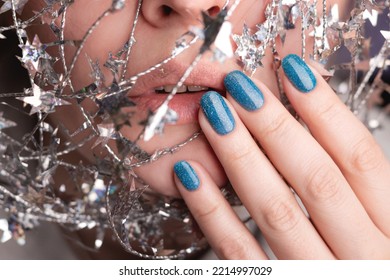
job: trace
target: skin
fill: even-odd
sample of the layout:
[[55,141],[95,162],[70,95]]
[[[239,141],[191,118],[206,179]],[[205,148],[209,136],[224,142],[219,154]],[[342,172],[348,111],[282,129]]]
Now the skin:
[[[263,83],[255,81],[265,95],[265,104],[259,111],[247,112],[228,95],[227,101],[237,123],[236,127],[232,133],[222,136],[215,133],[201,111],[199,117],[201,126],[218,157],[228,174],[229,178],[242,201],[246,206],[278,258],[285,259],[386,259],[390,258],[389,237],[390,229],[388,215],[390,211],[388,200],[390,189],[388,185],[390,166],[372,136],[365,128],[334,94],[332,90],[314,69],[318,84],[313,91],[305,95],[293,87],[283,75],[286,92],[294,107],[310,129],[312,136],[291,116]],[[211,177],[199,162],[190,162],[199,176],[201,181],[199,189],[194,192],[188,192],[176,178],[180,190],[189,207],[204,231],[219,257],[231,259],[254,259],[267,257],[260,247],[237,218],[228,204],[224,201]],[[300,197],[311,218],[307,219],[284,180],[279,176],[280,172]],[[249,132],[260,142],[268,158],[258,149]]]
[[[146,69],[169,56],[177,39],[192,26],[202,27],[200,10],[209,10],[211,15],[215,15],[221,8],[226,1],[199,1],[182,4],[181,1],[144,1],[141,14],[135,35],[137,42],[133,48],[130,65],[128,69],[128,77]],[[107,60],[109,52],[117,53],[127,41],[130,34],[137,3],[128,3],[123,10],[105,18],[89,38],[72,73],[72,83],[76,91],[93,82],[90,76],[90,67],[86,58],[87,54],[94,61],[98,60],[101,66]],[[210,170],[214,180],[222,187],[227,183],[227,177],[206,139],[202,136],[200,141],[195,141],[177,153],[144,167],[138,168],[135,172],[148,184],[155,190],[163,194],[173,196],[179,196],[172,177],[165,174],[171,174],[174,163],[180,160],[189,159],[203,162],[206,168]],[[65,29],[65,39],[80,40],[89,28],[104,11],[111,7],[112,0],[101,0],[90,6],[90,1],[76,1],[69,9],[67,13],[67,23]],[[200,128],[196,117],[192,122],[184,125],[168,126],[162,136],[157,136],[147,142],[139,142],[140,146],[147,152],[152,153],[156,150],[165,147],[171,147],[186,140]],[[131,92],[138,93],[138,87],[149,84],[153,79],[170,79],[178,81],[186,67],[190,64],[196,55],[201,43],[190,49],[164,68],[180,69],[164,73],[157,71],[140,79]],[[251,27],[264,20],[263,12],[266,2],[246,0],[238,9],[231,21],[235,27],[234,33],[241,33],[244,20]],[[206,55],[198,65],[194,72],[201,76],[202,69],[211,69],[215,82],[213,88],[224,89],[223,82],[224,76],[231,71],[241,69],[234,58],[223,64],[215,63],[210,61],[210,56]],[[63,123],[71,131],[75,131],[83,119],[79,109],[67,106],[58,108],[52,118],[53,123]],[[276,83],[275,76],[272,71],[272,59],[268,56],[264,61],[265,67],[256,74],[268,81],[268,85],[276,91]],[[48,31],[46,26],[37,26],[30,29],[30,36],[38,34],[42,42],[55,40]],[[141,126],[135,125],[131,127],[126,127],[121,131],[127,138],[134,140],[141,130]],[[25,10],[28,16],[32,16],[29,12],[40,9],[46,5],[41,1],[30,1]],[[138,108],[131,124],[136,124],[147,117],[145,108]],[[81,151],[80,156],[91,161],[95,160],[89,146]],[[68,65],[76,50],[74,47],[66,44],[65,49]],[[106,78],[106,85],[110,85],[113,78],[109,70],[105,67],[101,67]],[[170,16],[162,16],[162,5],[172,6],[173,11]],[[51,49],[53,56],[59,56],[55,49]],[[89,111],[95,111],[94,107],[86,105]],[[147,57],[143,46],[148,46]],[[90,13],[83,13],[87,8]],[[58,19],[57,24],[62,24]]]
[[[253,79],[264,94],[265,102],[263,108],[249,113],[233,100],[228,92],[222,92],[236,121],[236,128],[226,136],[216,134],[200,109],[198,122],[168,127],[163,135],[140,145],[150,153],[160,147],[168,147],[183,141],[200,127],[205,135],[174,154],[135,171],[157,191],[165,194],[182,196],[220,259],[265,259],[267,256],[221,195],[219,188],[229,180],[242,201],[265,236],[276,256],[282,259],[331,259],[390,258],[390,204],[388,199],[390,195],[390,165],[371,135],[334,94],[317,70],[313,68],[317,81],[316,89],[305,95],[295,89],[282,73],[282,81],[289,99],[295,109],[310,129],[311,135],[288,113],[273,93],[277,92],[271,57],[264,59],[264,68],[259,69]],[[213,15],[224,5],[225,1],[144,0],[131,65],[128,70],[128,76],[145,69],[168,56],[176,39],[187,30],[188,25],[199,25],[200,11],[206,10]],[[128,4],[124,10],[106,18],[88,40],[81,57],[88,55],[102,64],[107,58],[109,51],[116,52],[128,39],[136,4]],[[69,39],[80,39],[99,15],[110,6],[111,0],[103,0],[91,5],[89,1],[75,1],[68,12],[65,37]],[[242,2],[231,21],[235,27],[234,33],[240,33],[244,20],[251,27],[263,20],[263,11],[266,3],[262,1],[248,0]],[[192,193],[186,190],[172,171],[174,163],[180,160],[186,160],[191,164],[200,179],[200,187]],[[198,69],[213,67],[217,83],[223,89],[223,78],[227,73],[240,68],[232,58],[223,65],[211,63],[207,57],[201,61]],[[74,88],[79,89],[92,82],[89,67],[86,60],[80,58],[72,75]],[[78,117],[76,109],[64,106],[53,118],[54,122],[64,122],[70,130]],[[300,34],[293,30],[287,37],[286,44],[279,51],[281,58],[292,52],[300,53],[294,38]],[[301,198],[311,218],[306,217],[280,174],[285,178]],[[197,48],[193,48],[180,57],[180,63],[188,65],[196,54]],[[38,28],[32,29],[30,34],[38,33],[42,41],[54,39]],[[130,139],[142,128],[135,126],[122,132]],[[42,2],[30,1],[26,12],[42,8]],[[169,6],[173,12],[168,16],[162,14],[162,5]],[[76,49],[66,46],[66,57],[71,58]],[[146,112],[137,109],[136,118],[141,120]],[[109,72],[104,69],[108,85],[113,80]],[[89,159],[93,158],[90,153],[83,151],[80,156]],[[267,156],[259,149],[253,137],[259,142]],[[140,80],[139,84],[147,84],[151,81],[146,78]],[[75,118],[68,122],[64,116],[70,114]],[[145,50],[142,46],[148,46],[148,56],[143,55]],[[167,73],[176,77],[180,77],[180,73]],[[84,12],[88,6],[89,14]]]

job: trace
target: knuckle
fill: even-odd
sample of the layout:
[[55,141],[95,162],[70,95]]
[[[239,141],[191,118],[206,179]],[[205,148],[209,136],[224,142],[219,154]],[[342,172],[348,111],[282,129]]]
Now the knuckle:
[[364,137],[353,146],[351,155],[349,160],[352,169],[358,172],[365,172],[373,170],[379,168],[382,162],[383,155],[380,149],[373,139],[368,137]]
[[238,260],[239,259],[248,259],[249,255],[249,249],[247,244],[251,244],[249,238],[244,234],[237,234],[235,235],[231,235],[227,236],[220,241],[214,248],[217,253],[219,258],[224,259]]
[[229,149],[223,154],[224,160],[223,158],[223,162],[234,162],[236,166],[241,166],[245,167],[251,162],[252,162],[254,155],[254,150],[246,146],[240,145],[243,143],[237,143],[237,145],[231,145]]
[[339,184],[340,175],[336,173],[333,169],[326,165],[321,164],[309,171],[305,180],[304,187],[307,192],[309,197],[315,201],[334,201],[340,198],[340,193],[340,182]]
[[318,117],[320,119],[324,121],[329,123],[332,119],[337,119],[337,117],[339,114],[339,108],[337,103],[327,103],[323,104],[322,104],[315,110]]
[[201,207],[197,207],[193,212],[194,215],[200,223],[205,223],[208,221],[215,219],[219,214],[218,215],[219,210],[219,206],[217,203],[213,203],[211,204],[206,205],[208,206],[202,205]]
[[289,127],[290,116],[289,116],[285,114],[278,114],[278,115],[274,117],[271,121],[264,125],[264,127],[262,130],[263,137],[273,137],[278,138],[276,137],[281,137],[281,135],[285,135],[287,130]]
[[270,203],[268,203],[267,207],[263,210],[266,223],[268,224],[270,228],[278,232],[286,233],[291,232],[296,228],[301,218],[300,214],[297,208],[293,206],[296,205],[291,201],[283,201],[278,199]]

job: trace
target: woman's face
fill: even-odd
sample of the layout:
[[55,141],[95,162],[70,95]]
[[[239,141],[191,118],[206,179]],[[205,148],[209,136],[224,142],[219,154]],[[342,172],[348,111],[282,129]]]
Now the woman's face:
[[[136,42],[132,49],[127,70],[126,77],[131,77],[170,56],[175,46],[176,40],[192,26],[203,28],[201,11],[206,11],[210,16],[215,16],[225,4],[226,0],[199,0],[195,1],[173,0],[143,0],[135,35]],[[209,87],[225,95],[223,77],[232,70],[242,69],[235,58],[228,59],[223,64],[211,60],[211,52],[207,52],[186,81],[187,91],[176,96],[170,104],[171,109],[177,112],[179,118],[176,124],[166,126],[163,134],[154,136],[151,140],[138,142],[140,147],[151,154],[158,149],[174,146],[186,140],[199,130],[197,119],[200,97]],[[138,1],[126,1],[124,8],[104,18],[88,39],[71,74],[71,79],[74,89],[78,90],[92,83],[91,68],[87,56],[94,62],[98,61],[105,76],[105,84],[109,87],[114,78],[109,69],[102,66],[108,58],[110,53],[115,54],[121,49],[129,39],[137,9]],[[155,89],[163,87],[168,88],[176,84],[198,53],[202,43],[201,39],[198,43],[183,52],[176,58],[150,74],[140,77],[133,88],[129,91],[128,96],[136,103],[135,114],[130,120],[132,125],[123,127],[120,132],[130,140],[135,140],[144,126],[137,124],[147,117],[148,109],[154,110],[164,101],[168,94],[164,93],[156,93]],[[194,160],[203,164],[213,178],[221,187],[227,183],[227,177],[205,138],[202,136],[183,147],[177,152],[134,170],[141,178],[155,190],[166,195],[178,195],[174,185],[172,171],[174,163],[180,160]],[[112,6],[112,0],[76,0],[66,12],[65,40],[80,40],[99,16]],[[233,34],[241,34],[244,23],[255,31],[255,25],[264,20],[264,11],[268,1],[250,0],[242,0],[230,20],[233,26]],[[56,108],[56,114],[53,114],[53,121],[64,124],[70,131],[75,130],[82,122],[82,116],[76,106],[65,106]],[[262,61],[264,65],[256,71],[255,76],[267,85],[272,91],[277,92],[276,78],[273,69],[272,56],[268,55]],[[296,40],[300,34],[298,28],[288,34],[284,46],[279,48],[281,58],[288,53],[299,53],[301,49],[300,40]],[[29,35],[37,33],[42,42],[49,42],[55,39],[45,27],[34,27]],[[46,5],[39,1],[29,1],[25,13],[40,9]],[[69,65],[76,50],[75,46],[65,45],[66,62]],[[82,156],[92,160],[93,154],[90,149],[82,149]],[[199,86],[199,92],[188,92],[191,86]],[[62,24],[57,19],[57,25]],[[230,1],[230,6],[235,1]]]

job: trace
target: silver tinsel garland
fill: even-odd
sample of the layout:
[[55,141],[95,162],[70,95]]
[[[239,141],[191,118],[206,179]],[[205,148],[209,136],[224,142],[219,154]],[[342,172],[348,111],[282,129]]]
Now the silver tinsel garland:
[[[369,39],[363,34],[367,20],[375,26],[379,14],[389,13],[390,1],[357,0],[348,20],[340,21],[337,4],[327,9],[327,1],[271,0],[265,11],[265,21],[258,24],[254,30],[244,26],[241,34],[231,34],[232,27],[229,19],[239,4],[239,0],[227,2],[226,8],[213,18],[203,14],[203,28],[194,27],[177,40],[172,49],[171,55],[148,69],[129,77],[126,71],[133,45],[137,44],[135,33],[142,4],[142,0],[134,1],[137,9],[128,41],[119,52],[110,54],[102,66],[96,61],[89,60],[93,83],[76,92],[73,87],[71,74],[87,40],[104,18],[121,10],[128,4],[123,0],[113,0],[111,7],[104,12],[79,41],[68,41],[63,38],[67,10],[73,4],[73,0],[45,0],[47,6],[30,18],[21,20],[20,15],[28,0],[3,0],[0,13],[12,13],[13,25],[0,27],[0,41],[5,38],[4,31],[15,30],[21,51],[20,63],[27,69],[31,86],[22,92],[7,93],[0,90],[1,105],[0,112],[0,204],[9,216],[0,220],[1,243],[13,238],[20,244],[25,244],[26,230],[36,227],[40,221],[48,221],[59,224],[69,230],[96,229],[95,249],[100,249],[106,231],[110,228],[126,250],[140,257],[159,259],[188,257],[206,248],[207,244],[182,200],[157,195],[136,174],[134,170],[175,152],[198,138],[201,132],[197,132],[183,142],[173,146],[160,149],[151,154],[141,149],[137,142],[141,140],[148,141],[156,134],[164,133],[165,124],[177,122],[177,115],[168,105],[205,53],[212,53],[216,64],[233,55],[231,39],[236,43],[235,55],[247,73],[252,74],[261,66],[263,58],[269,49],[274,57],[274,67],[277,78],[280,60],[276,40],[283,42],[291,29],[301,28],[302,58],[314,60],[323,64],[338,77],[337,71],[348,71],[348,79],[344,81],[332,81],[336,92],[372,131],[380,126],[380,116],[372,119],[370,115],[370,101],[380,92],[389,92],[389,85],[379,77],[389,68],[390,32],[388,27],[380,31],[384,38],[383,46],[375,56],[366,55]],[[126,95],[141,77],[148,75],[190,48],[198,41],[203,42],[198,54],[161,106],[144,121],[144,128],[136,141],[130,141],[119,132],[123,126],[130,125],[131,115],[124,115],[120,108],[137,106]],[[54,127],[47,119],[61,106],[71,105],[79,108],[84,121],[72,132],[60,125]],[[105,157],[96,157],[95,162],[71,162],[64,159],[91,142],[93,149],[105,150]],[[56,39],[50,43],[41,43],[38,35],[30,42],[26,30],[29,26],[40,23],[49,26]],[[12,130],[22,130],[22,119],[36,116],[36,123],[20,139],[12,136]],[[66,172],[77,192],[69,197],[69,186],[56,180],[58,172]],[[342,49],[349,51],[350,59],[348,63],[334,64],[335,58]],[[65,44],[75,45],[76,51],[70,63],[65,63]],[[239,201],[229,187],[222,190],[232,205],[240,205]],[[110,86],[105,85],[102,67],[109,69],[115,78]],[[99,109],[94,113],[88,112],[81,104],[86,100],[92,101]],[[28,105],[29,110],[25,112],[13,104],[11,98]],[[283,89],[279,82],[279,89],[282,102],[294,113],[283,93]],[[314,40],[313,49],[309,53],[305,43],[310,36]],[[53,57],[46,51],[50,48],[58,48],[59,57]],[[11,119],[6,117],[9,110],[17,114],[19,118]],[[60,73],[56,71],[56,64],[61,64],[64,71]],[[383,115],[390,111],[388,106],[383,111]],[[368,67],[359,67],[364,61]],[[322,13],[318,13],[318,7],[322,7]]]

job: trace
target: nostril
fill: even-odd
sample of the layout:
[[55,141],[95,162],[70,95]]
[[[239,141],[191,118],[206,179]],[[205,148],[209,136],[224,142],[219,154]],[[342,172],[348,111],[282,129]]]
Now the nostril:
[[213,17],[214,16],[215,16],[219,13],[221,9],[217,6],[215,6],[211,7],[211,8],[207,10],[207,14]]
[[173,10],[172,8],[166,5],[162,5],[161,10],[162,10],[162,14],[165,16],[168,16],[172,14]]

